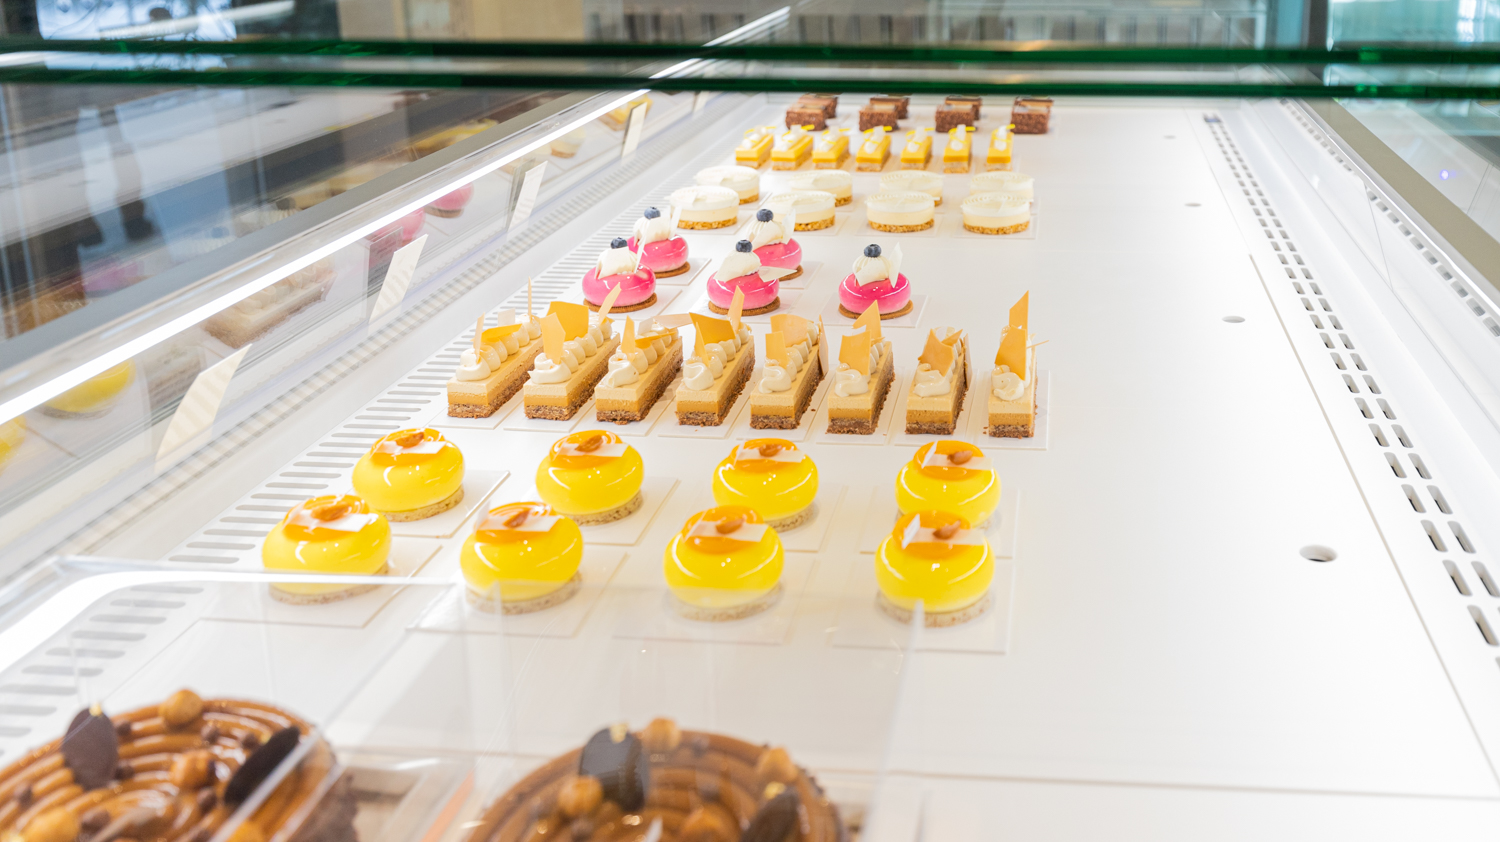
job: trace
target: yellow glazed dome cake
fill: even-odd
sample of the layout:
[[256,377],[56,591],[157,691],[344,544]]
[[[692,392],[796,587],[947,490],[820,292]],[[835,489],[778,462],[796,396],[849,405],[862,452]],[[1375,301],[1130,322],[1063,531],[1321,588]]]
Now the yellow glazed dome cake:
[[[313,498],[293,508],[267,536],[262,547],[263,564],[266,569],[281,572],[366,576],[387,574],[391,542],[390,527],[385,517],[372,511],[367,502],[354,495],[328,495]],[[280,601],[295,604],[318,604],[336,601],[370,591],[376,586],[369,584],[351,586],[332,583],[305,584],[278,582],[270,586],[272,596]]]
[[773,530],[784,531],[797,527],[809,518],[818,487],[818,472],[813,460],[789,441],[772,438],[756,438],[739,445],[716,468],[712,483],[713,497],[719,506],[745,506],[757,512]]
[[963,441],[943,440],[923,445],[899,472],[895,486],[896,499],[901,513],[937,510],[951,512],[961,516],[968,522],[982,528],[986,526],[1000,499],[1002,485],[989,460],[978,447]]
[[779,581],[783,566],[783,549],[776,533],[756,511],[744,506],[731,505],[712,508],[689,518],[682,530],[672,538],[664,553],[664,574],[679,613],[692,620],[719,621],[739,619],[764,611],[775,603],[781,592]]
[[879,592],[876,600],[883,611],[903,623],[910,622],[917,602],[923,602],[926,627],[943,627],[961,624],[982,615],[991,605],[990,587],[994,577],[993,555],[982,531],[974,529],[959,515],[929,510],[902,515],[891,533],[878,548],[875,557],[875,570]]
[[601,431],[579,431],[556,441],[537,469],[536,487],[543,500],[581,525],[601,524],[621,519],[641,508],[641,490],[644,475],[643,462],[638,452],[615,433]]
[[470,602],[487,611],[517,614],[539,611],[565,602],[580,589],[579,569],[584,544],[580,531],[574,521],[543,503],[521,502],[508,504],[491,510],[465,542],[460,560]]
[[437,430],[428,428],[403,430],[386,436],[375,443],[356,465],[353,474],[354,491],[369,503],[370,507],[390,520],[399,522],[420,520],[454,508],[463,498],[464,459],[458,447],[445,439]]
[[118,398],[133,381],[135,372],[134,362],[127,360],[76,386],[44,403],[44,411],[57,416],[90,416],[103,413],[112,407]]

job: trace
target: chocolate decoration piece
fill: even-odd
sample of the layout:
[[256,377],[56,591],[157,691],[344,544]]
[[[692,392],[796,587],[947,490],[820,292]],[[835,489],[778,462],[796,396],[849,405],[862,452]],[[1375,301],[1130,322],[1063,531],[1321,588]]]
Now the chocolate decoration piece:
[[132,764],[127,761],[123,761],[118,763],[114,770],[114,777],[119,780],[127,780],[134,776],[134,768]]
[[133,723],[127,720],[122,720],[114,725],[117,735],[119,739],[125,739],[129,737],[133,728]]
[[261,743],[258,735],[254,732],[248,732],[242,736],[240,741],[243,748],[247,751],[253,751],[259,747]]
[[255,790],[287,757],[295,748],[300,740],[301,732],[295,725],[277,732],[262,746],[252,752],[225,785],[223,795],[224,803],[235,808],[252,794]]
[[634,812],[644,806],[649,782],[649,766],[641,741],[636,735],[627,733],[618,742],[608,728],[595,733],[583,748],[580,756],[578,774],[598,778],[605,799],[616,803],[627,812]]
[[112,722],[105,716],[86,709],[78,713],[72,721],[61,744],[61,750],[65,763],[73,773],[74,780],[85,790],[96,789],[107,785],[112,781],[119,756],[118,735]]
[[106,826],[110,820],[109,811],[102,808],[93,808],[82,814],[79,819],[81,828],[87,833],[94,833]]
[[798,824],[798,811],[800,803],[795,790],[789,789],[777,795],[761,806],[740,838],[740,842],[782,842]]
[[211,786],[202,788],[199,792],[196,798],[197,806],[200,812],[205,813],[209,812],[214,809],[218,802],[217,794]]
[[210,745],[217,741],[221,735],[221,732],[217,725],[210,723],[204,727],[200,733],[200,736],[204,743]]

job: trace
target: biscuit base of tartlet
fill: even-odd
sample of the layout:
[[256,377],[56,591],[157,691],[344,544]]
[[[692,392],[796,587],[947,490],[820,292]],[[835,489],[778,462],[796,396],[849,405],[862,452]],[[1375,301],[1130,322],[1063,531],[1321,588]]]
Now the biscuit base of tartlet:
[[[831,215],[828,219],[804,223],[799,221],[794,226],[794,230],[798,231],[819,230],[828,228],[833,226],[836,221],[836,217]],[[836,206],[838,204],[836,199]]]
[[1000,235],[1018,233],[1029,229],[1030,220],[1014,225],[991,228],[970,225],[967,221],[962,224],[965,230],[975,233],[990,235]]
[[410,522],[425,519],[449,510],[458,505],[464,498],[463,489],[461,485],[457,490],[444,499],[430,505],[410,510],[396,512],[376,510],[390,522]]
[[[780,305],[779,295],[768,304],[762,307],[742,310],[742,316],[757,315],[772,312],[778,309]],[[729,310],[719,306],[711,301],[708,304],[709,309],[713,312],[720,315],[727,315]]]
[[[635,304],[623,306],[617,305],[611,308],[611,313],[624,313],[633,312],[648,308],[657,302],[657,295],[653,291],[652,295],[643,301]],[[600,309],[600,305],[596,305],[585,298],[584,304],[592,311],[596,312]]]
[[[272,584],[269,588],[271,597],[278,602],[293,605],[311,605],[328,604],[344,600],[370,592],[380,586],[375,584],[363,584],[335,591],[312,594],[301,594],[285,591]],[[388,563],[372,575],[382,576],[391,574]]]
[[782,594],[782,587],[779,581],[767,594],[751,602],[733,606],[713,608],[691,605],[682,601],[674,595],[671,598],[674,610],[681,616],[690,620],[705,622],[723,622],[747,618],[766,611],[778,602]]
[[532,599],[511,601],[495,600],[475,592],[472,588],[465,588],[468,603],[477,609],[491,614],[518,615],[532,613],[548,609],[566,602],[581,590],[581,574],[575,572],[572,578],[556,591]]
[[[888,313],[882,313],[879,317],[883,320],[893,319],[907,314],[911,312],[914,306],[913,302],[909,300],[904,306],[895,311]],[[862,314],[851,311],[840,303],[839,308],[840,314],[852,319],[858,319]]]
[[[924,626],[928,628],[941,628],[957,626],[969,622],[982,616],[991,608],[993,601],[991,594],[987,591],[982,598],[971,605],[959,610],[947,612],[924,612]],[[877,606],[883,613],[904,624],[911,624],[914,611],[900,607],[891,601],[881,592],[877,592],[876,598]]]
[[742,205],[755,203],[759,200],[760,196],[759,192],[747,197],[741,197],[738,203]]
[[933,227],[935,220],[929,220],[923,224],[911,226],[891,225],[882,224],[867,220],[869,225],[872,229],[890,233],[907,233],[916,232],[929,229]]
[[839,207],[851,205],[853,197],[851,192],[851,195],[842,197],[835,197],[835,206]]
[[686,273],[691,267],[689,261],[685,260],[682,265],[671,270],[655,271],[654,274],[656,278],[674,277]]
[[803,525],[813,518],[815,503],[810,503],[807,507],[790,515],[776,519],[769,519],[765,520],[766,525],[779,533],[789,531]]
[[738,222],[738,215],[722,221],[695,221],[679,220],[677,227],[681,229],[696,230],[709,230],[733,226]]
[[599,512],[576,514],[558,511],[572,519],[578,526],[600,525],[617,521],[625,518],[639,510],[643,504],[642,492],[638,492],[621,506]]

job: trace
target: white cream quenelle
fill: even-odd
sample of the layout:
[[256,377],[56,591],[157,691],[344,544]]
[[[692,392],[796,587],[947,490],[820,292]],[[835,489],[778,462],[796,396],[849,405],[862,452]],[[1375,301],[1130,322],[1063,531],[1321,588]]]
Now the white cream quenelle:
[[758,386],[759,392],[768,394],[788,391],[791,387],[793,382],[793,373],[775,361],[768,361],[765,366],[762,378]]
[[957,363],[951,365],[948,373],[944,374],[934,369],[928,363],[920,363],[917,370],[913,386],[913,392],[920,397],[934,397],[948,394],[952,391],[954,376],[957,370]]
[[540,385],[566,383],[576,367],[568,361],[568,354],[564,352],[562,361],[553,361],[544,353],[537,354],[530,376],[531,381]]
[[525,330],[528,338],[528,342],[536,340],[540,338],[541,334],[540,320],[535,317],[529,315]]
[[710,389],[715,379],[708,365],[702,360],[695,356],[688,359],[683,366],[683,384],[688,390],[702,391]]
[[482,381],[489,377],[493,370],[484,359],[482,355],[471,348],[466,350],[461,354],[459,366],[453,378],[459,381],[470,382]]
[[611,247],[602,251],[596,263],[599,276],[626,275],[631,275],[635,273],[637,268],[637,255],[627,247],[627,241],[623,238],[616,237],[611,243]]
[[884,280],[894,281],[899,277],[902,260],[902,252],[899,244],[887,249],[880,249],[873,256],[868,252],[877,251],[867,248],[865,253],[854,262],[853,273],[858,283],[864,285]]
[[[761,208],[756,215],[756,221],[750,226],[749,239],[754,250],[766,245],[786,243],[790,233],[795,227],[795,216],[793,212],[784,211],[780,214],[769,208]],[[755,271],[759,270],[759,259],[755,259],[757,266]],[[727,277],[738,277],[747,272]]]
[[636,220],[633,230],[633,235],[638,245],[642,243],[651,243],[671,239],[672,234],[671,220],[663,216],[655,206],[646,209],[642,218]]
[[840,397],[846,397],[864,394],[869,391],[869,376],[852,368],[846,363],[841,363],[835,373],[834,394]]
[[645,370],[646,362],[643,356],[637,355],[634,359],[627,357],[623,351],[618,351],[610,358],[608,371],[602,381],[603,385],[607,387],[622,387],[637,382],[639,378],[639,374]]
[[1025,392],[1026,384],[1024,380],[1010,370],[1009,365],[1001,365],[996,368],[993,374],[992,384],[993,394],[1001,400],[1012,401],[1019,399]]

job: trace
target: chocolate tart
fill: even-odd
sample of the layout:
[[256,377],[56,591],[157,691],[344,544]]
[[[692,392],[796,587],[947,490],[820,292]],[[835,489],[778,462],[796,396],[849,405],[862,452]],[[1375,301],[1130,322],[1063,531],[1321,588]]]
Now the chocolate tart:
[[653,825],[660,821],[660,838],[746,842],[843,842],[848,838],[839,813],[813,777],[794,764],[783,749],[759,746],[720,734],[679,730],[671,720],[659,718],[637,733],[620,726],[596,732],[585,746],[546,762],[486,808],[464,842],[530,842],[555,838],[599,842],[623,842],[649,836]]
[[203,699],[184,689],[160,704],[109,717],[94,709],[79,712],[64,737],[35,749],[0,770],[0,835],[32,842],[105,842],[126,838],[140,842],[207,842],[307,738],[317,740],[233,834],[236,840],[285,839],[289,842],[358,842],[353,823],[356,801],[329,745],[311,734],[311,726],[293,715],[266,704],[232,699]]

